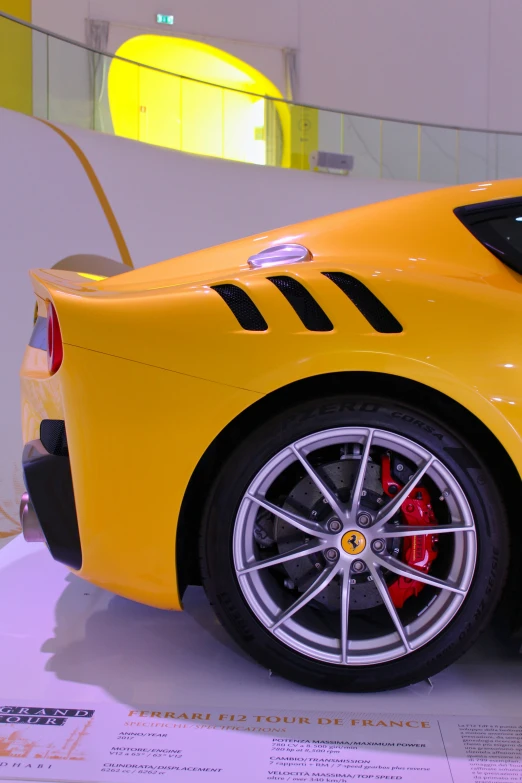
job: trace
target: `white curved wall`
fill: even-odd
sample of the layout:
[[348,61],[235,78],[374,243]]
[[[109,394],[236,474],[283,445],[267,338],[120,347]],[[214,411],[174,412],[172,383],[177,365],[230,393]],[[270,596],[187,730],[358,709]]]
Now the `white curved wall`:
[[86,17],[111,21],[110,47],[113,52],[128,37],[152,30],[158,33],[192,36],[216,44],[251,62],[284,89],[282,50],[286,47],[298,49],[300,82],[298,98],[302,102],[351,111],[435,123],[505,130],[522,131],[522,106],[520,95],[520,30],[522,26],[522,3],[518,0],[365,0],[201,0],[167,0],[161,4],[161,12],[175,14],[175,26],[167,29],[154,25],[156,9],[146,0],[33,0],[33,23],[84,42]]
[[182,153],[76,128],[66,128],[67,132],[83,149],[97,173],[117,218],[135,265],[140,266],[285,225],[366,204],[436,187],[425,183],[410,182],[358,180],[347,177],[265,167]]
[[[110,203],[136,266],[144,265],[232,239],[331,212],[425,189],[426,185],[395,182],[359,182],[347,178],[260,167],[188,155],[80,129],[63,128],[87,156]],[[30,268],[51,266],[64,257],[79,254],[98,254],[121,260],[116,242],[104,212],[81,163],[67,142],[57,132],[38,120],[0,109],[0,281],[2,300],[0,311],[0,387],[3,393],[0,414],[0,536],[16,528],[19,499],[23,491],[19,466],[22,446],[20,433],[18,372],[23,352],[31,333],[34,301],[27,273]]]

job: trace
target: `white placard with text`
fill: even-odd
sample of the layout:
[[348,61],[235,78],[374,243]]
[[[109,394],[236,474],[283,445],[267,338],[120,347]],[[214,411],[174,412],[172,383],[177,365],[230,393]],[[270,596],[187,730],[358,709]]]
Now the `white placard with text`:
[[0,705],[0,780],[83,781],[126,781],[162,778],[183,782],[264,783],[271,781],[288,782],[347,783],[351,781],[399,781],[405,783],[519,783],[522,779],[522,720],[469,717],[317,712],[250,711],[230,708],[222,710],[180,706],[135,709],[121,705],[44,706],[27,704]]

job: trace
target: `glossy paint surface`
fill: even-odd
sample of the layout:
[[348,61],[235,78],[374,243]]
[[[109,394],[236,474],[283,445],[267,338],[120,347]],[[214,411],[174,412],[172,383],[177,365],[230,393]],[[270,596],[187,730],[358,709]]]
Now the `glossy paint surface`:
[[[330,216],[185,256],[97,282],[71,273],[33,272],[34,292],[55,304],[65,344],[63,366],[49,379],[29,348],[23,370],[24,439],[34,432],[37,419],[62,409],[68,432],[84,559],[83,577],[131,598],[167,608],[180,608],[175,569],[176,520],[190,476],[209,445],[231,420],[261,397],[298,380],[334,372],[367,371],[409,378],[446,394],[477,416],[504,446],[522,475],[522,350],[520,336],[521,279],[481,246],[453,214],[455,206],[522,195],[522,179],[435,191]],[[345,295],[321,272],[343,271],[361,280],[404,326],[401,334],[378,334]],[[332,332],[309,332],[275,286],[267,278],[271,273],[296,278],[310,291],[335,326]],[[244,331],[212,285],[235,284],[249,293],[269,326],[265,332]],[[314,260],[270,269],[250,269],[247,258],[271,245],[296,242],[309,248]]]

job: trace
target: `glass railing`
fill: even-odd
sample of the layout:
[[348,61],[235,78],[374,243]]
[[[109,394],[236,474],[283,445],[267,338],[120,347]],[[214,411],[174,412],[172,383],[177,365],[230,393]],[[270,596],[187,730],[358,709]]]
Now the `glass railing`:
[[[282,99],[226,87],[167,72],[95,50],[0,13],[0,62],[4,67],[0,88],[0,104],[52,122],[92,129],[186,152],[210,155],[232,160],[306,170],[314,167],[313,152],[337,153],[354,160],[351,176],[368,179],[398,179],[450,184],[522,176],[522,134],[441,126],[354,114],[298,104]],[[16,54],[5,64],[5,40]],[[345,171],[350,167],[343,164],[333,170]]]

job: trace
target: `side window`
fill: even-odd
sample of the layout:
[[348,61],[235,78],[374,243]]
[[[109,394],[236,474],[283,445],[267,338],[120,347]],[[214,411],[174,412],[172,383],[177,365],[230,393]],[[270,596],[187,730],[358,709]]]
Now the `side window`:
[[500,260],[505,264],[522,275],[522,198],[502,200],[464,207],[460,207],[455,210],[456,215],[477,239]]

